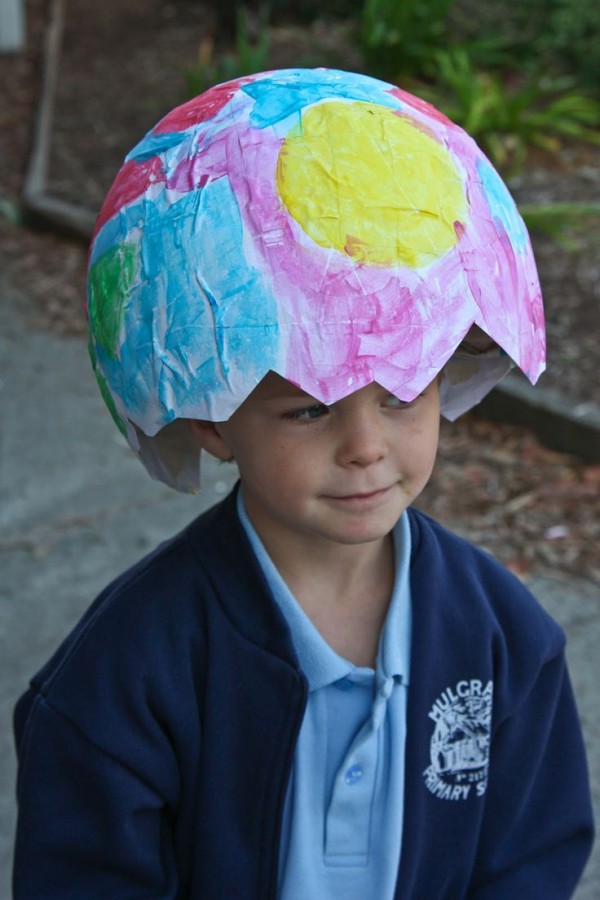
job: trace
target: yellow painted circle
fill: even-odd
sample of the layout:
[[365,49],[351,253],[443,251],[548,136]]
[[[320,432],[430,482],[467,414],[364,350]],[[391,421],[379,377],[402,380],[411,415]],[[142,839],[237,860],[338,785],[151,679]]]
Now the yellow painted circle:
[[278,191],[290,214],[319,246],[343,252],[359,262],[384,267],[399,265],[420,268],[437,260],[457,243],[455,223],[466,221],[467,203],[461,180],[449,152],[433,138],[419,129],[408,119],[386,108],[371,103],[331,101],[315,105],[303,111],[300,122],[288,133],[279,154],[277,173]]

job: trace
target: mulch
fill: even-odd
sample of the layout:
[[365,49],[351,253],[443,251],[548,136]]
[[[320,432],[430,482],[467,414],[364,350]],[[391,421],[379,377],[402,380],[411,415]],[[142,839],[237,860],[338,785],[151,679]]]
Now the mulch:
[[[157,118],[185,97],[184,70],[195,63],[201,40],[216,29],[210,5],[183,0],[171,3],[160,0],[107,0],[91,6],[84,0],[69,0],[58,91],[49,182],[55,196],[97,209],[123,157]],[[544,448],[528,430],[489,422],[470,415],[443,427],[437,469],[418,505],[494,554],[525,580],[551,569],[600,581],[598,550],[600,534],[600,467]],[[10,224],[11,211],[16,211],[28,159],[41,75],[41,52],[48,7],[44,0],[28,0],[28,45],[24,54],[0,58],[3,100],[0,109],[0,253],[2,274],[16,281],[34,302],[29,327],[74,335],[84,335],[85,247],[59,236]],[[546,236],[534,236],[534,246],[545,297],[549,344],[549,369],[542,383],[564,394],[572,404],[600,404],[597,310],[600,297],[600,239],[596,226],[570,231],[568,250]],[[600,193],[600,149],[566,147],[556,160],[535,156],[524,174],[511,185],[518,201],[541,202],[597,198]],[[290,24],[277,25],[272,36],[271,66],[332,64],[357,70],[361,63],[342,26],[317,24],[306,30]]]

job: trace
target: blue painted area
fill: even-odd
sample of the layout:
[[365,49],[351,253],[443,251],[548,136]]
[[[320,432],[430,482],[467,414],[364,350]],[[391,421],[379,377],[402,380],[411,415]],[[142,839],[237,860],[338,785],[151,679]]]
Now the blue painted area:
[[198,220],[198,227],[194,234],[199,250],[198,279],[210,305],[215,325],[215,335],[218,355],[223,373],[226,378],[233,363],[252,378],[255,373],[259,378],[265,371],[265,363],[276,358],[278,334],[278,310],[276,302],[259,271],[249,265],[243,252],[244,228],[236,198],[227,179],[223,178],[211,183],[202,193],[203,214]]
[[486,160],[481,159],[477,160],[477,171],[493,218],[503,225],[515,249],[522,253],[528,245],[528,235],[526,227],[506,186],[498,174]]
[[221,178],[170,203],[168,191],[162,189],[152,201],[146,198],[124,209],[100,231],[94,247],[94,257],[126,239],[135,243],[140,227],[138,278],[132,287],[123,324],[124,342],[120,349],[120,362],[98,352],[99,361],[108,382],[132,416],[143,416],[148,406],[148,392],[158,392],[164,424],[180,415],[182,406],[200,393],[215,394],[226,391],[232,367],[243,372],[246,383],[257,382],[277,359],[278,341],[277,305],[260,272],[247,263],[243,250],[244,227],[236,199],[227,178]]
[[368,76],[333,70],[310,70],[299,69],[284,71],[250,83],[243,86],[242,90],[253,98],[255,103],[250,116],[250,125],[259,128],[276,125],[291,116],[296,115],[304,107],[324,99],[341,99],[356,100],[375,103],[394,109],[402,109],[402,103],[398,98],[389,93],[390,85]]
[[134,160],[142,162],[162,153],[167,168],[170,160],[173,166],[186,156],[190,157],[202,151],[203,146],[209,146],[212,140],[221,132],[246,120],[249,115],[245,109],[251,107],[252,99],[240,91],[210,117],[203,121],[191,124],[183,130],[177,132],[157,133],[150,131],[130,152],[124,161]]
[[180,145],[189,135],[187,131],[173,132],[154,134],[150,132],[135,146],[125,158],[125,163],[134,160],[141,162],[160,154]]
[[105,223],[95,237],[90,250],[89,265],[90,267],[115,246],[126,241],[129,234],[136,224],[141,224],[145,213],[146,203],[142,200],[121,208],[114,216]]

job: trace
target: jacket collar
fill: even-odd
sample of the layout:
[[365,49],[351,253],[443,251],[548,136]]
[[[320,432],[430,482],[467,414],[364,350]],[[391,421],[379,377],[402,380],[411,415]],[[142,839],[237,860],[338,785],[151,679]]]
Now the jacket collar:
[[272,595],[237,514],[236,507],[239,481],[231,493],[220,503],[204,513],[190,524],[185,532],[193,554],[213,587],[214,595],[233,625],[249,641],[268,652],[280,657],[296,669],[300,668],[288,625]]

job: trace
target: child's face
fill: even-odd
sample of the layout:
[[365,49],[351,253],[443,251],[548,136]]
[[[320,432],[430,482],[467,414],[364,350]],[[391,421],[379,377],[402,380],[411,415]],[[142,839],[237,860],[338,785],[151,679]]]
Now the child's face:
[[236,458],[239,468],[245,504],[252,522],[267,545],[272,534],[280,541],[284,535],[304,545],[324,541],[350,545],[379,540],[389,533],[400,515],[425,487],[434,465],[439,429],[439,399],[437,379],[413,403],[403,403],[374,382],[330,406],[325,406],[278,375],[270,372],[226,423],[192,422],[192,427],[204,449],[221,459]]

